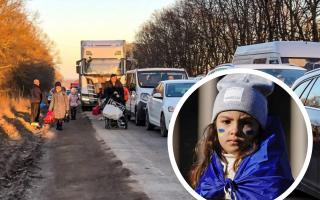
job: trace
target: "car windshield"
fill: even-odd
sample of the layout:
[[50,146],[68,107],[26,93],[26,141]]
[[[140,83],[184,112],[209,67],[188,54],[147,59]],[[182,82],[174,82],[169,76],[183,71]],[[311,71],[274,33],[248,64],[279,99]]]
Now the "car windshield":
[[291,87],[295,80],[304,75],[305,71],[306,70],[288,69],[259,69],[259,70],[267,73],[281,80],[285,83],[290,87]]
[[119,64],[120,66],[120,61],[117,59],[110,59],[94,58],[96,59],[92,59],[92,60],[84,70],[85,74],[114,74],[112,73],[119,75],[120,73],[120,69]]
[[185,93],[194,83],[171,83],[166,85],[166,92],[165,96],[168,97],[182,97]]
[[168,80],[169,78],[176,79],[187,79],[187,76],[185,72],[183,71],[148,71],[144,72],[138,72],[138,82],[140,87],[145,88],[153,88],[158,85],[159,82],[164,80]]

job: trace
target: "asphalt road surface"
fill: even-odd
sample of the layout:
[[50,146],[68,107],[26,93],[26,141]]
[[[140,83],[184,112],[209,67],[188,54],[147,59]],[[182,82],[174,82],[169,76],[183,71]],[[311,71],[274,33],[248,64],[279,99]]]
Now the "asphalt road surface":
[[46,142],[43,148],[43,156],[39,164],[40,169],[39,174],[42,178],[38,178],[34,179],[26,195],[28,200],[63,200],[76,199],[87,200],[91,199],[144,200],[151,199],[158,200],[167,199],[182,200],[194,199],[180,184],[172,170],[167,152],[166,138],[161,137],[158,131],[147,132],[143,127],[137,127],[130,122],[128,130],[119,129],[111,130],[104,129],[104,122],[97,119],[88,112],[86,113],[79,113],[78,119],[64,124],[64,130],[58,133],[53,127],[50,131],[52,138]]
[[97,117],[93,116],[89,113],[85,113],[89,116],[96,131],[96,136],[99,140],[103,140],[112,150],[118,159],[122,161],[124,167],[130,170],[132,173],[130,177],[138,182],[139,187],[141,188],[140,191],[144,191],[151,199],[185,200],[194,199],[182,186],[176,177],[170,163],[167,148],[167,138],[161,137],[160,134],[160,130],[147,131],[144,127],[135,126],[132,122],[129,122],[129,126],[127,130],[123,129],[114,129],[108,130],[104,128],[104,121],[100,121]]
[[[88,200],[95,199],[100,200],[104,199],[131,200],[145,200],[149,199],[160,200],[164,199],[173,200],[188,200],[194,199],[180,184],[173,171],[170,164],[167,149],[167,139],[160,136],[160,130],[146,131],[144,127],[138,127],[130,122],[128,130],[120,129],[114,129],[108,130],[104,128],[104,121],[99,120],[97,116],[92,116],[90,112],[80,113],[78,119],[65,124],[63,131],[57,132],[53,127],[48,135],[52,136],[45,144],[43,148],[43,156],[39,164],[40,169],[39,174],[42,178],[35,178],[31,184],[33,186],[27,192],[27,200],[64,200],[75,199]],[[296,200],[313,198],[301,192],[296,192],[287,199]]]

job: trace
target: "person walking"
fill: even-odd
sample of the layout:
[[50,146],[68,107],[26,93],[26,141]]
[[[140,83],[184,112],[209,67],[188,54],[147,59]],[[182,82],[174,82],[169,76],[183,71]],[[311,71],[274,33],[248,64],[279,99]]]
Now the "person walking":
[[56,127],[57,130],[63,130],[62,126],[63,124],[63,120],[65,117],[66,113],[68,113],[69,109],[69,103],[68,98],[66,93],[62,91],[61,83],[60,82],[56,82],[55,85],[55,89],[53,93],[53,97],[49,107],[49,111],[53,111],[54,115],[54,118],[57,120]]
[[33,82],[33,87],[31,90],[31,109],[30,122],[32,126],[40,127],[39,121],[40,109],[40,104],[42,100],[42,93],[40,87],[40,82],[38,79],[34,79]]
[[76,116],[77,108],[78,107],[80,103],[78,102],[80,101],[79,97],[77,93],[77,89],[72,87],[71,92],[68,98],[69,98],[69,104],[71,112],[71,120],[76,120]]

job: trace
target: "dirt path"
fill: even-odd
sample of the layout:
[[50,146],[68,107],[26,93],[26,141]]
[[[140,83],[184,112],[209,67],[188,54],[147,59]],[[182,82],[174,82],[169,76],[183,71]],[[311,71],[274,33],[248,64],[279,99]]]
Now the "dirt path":
[[97,141],[94,135],[94,130],[88,119],[79,115],[78,119],[65,124],[62,132],[56,132],[53,128],[52,130],[56,136],[52,141],[46,143],[42,149],[45,153],[40,163],[41,170],[40,173],[43,178],[34,180],[32,184],[33,187],[27,193],[28,199],[55,200],[79,199],[83,200],[113,199],[121,200],[128,199],[139,200],[150,199],[142,192],[136,191],[128,185],[135,185],[135,181],[130,178],[130,171],[122,167],[122,162],[116,159],[115,155],[111,151],[105,144],[101,145],[102,141]]

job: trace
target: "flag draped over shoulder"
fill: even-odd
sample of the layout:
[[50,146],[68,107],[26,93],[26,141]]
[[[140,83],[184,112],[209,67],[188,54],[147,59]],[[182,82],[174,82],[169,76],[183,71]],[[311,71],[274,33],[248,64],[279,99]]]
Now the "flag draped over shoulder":
[[212,156],[211,161],[201,177],[195,191],[205,198],[224,198],[225,192],[229,190],[232,199],[274,199],[281,195],[294,181],[291,172],[285,147],[284,136],[283,130],[279,121],[273,118],[269,118],[266,132],[261,133],[263,138],[259,148],[256,152],[246,157],[242,160],[233,180],[224,177],[223,167],[221,161],[215,152]]

